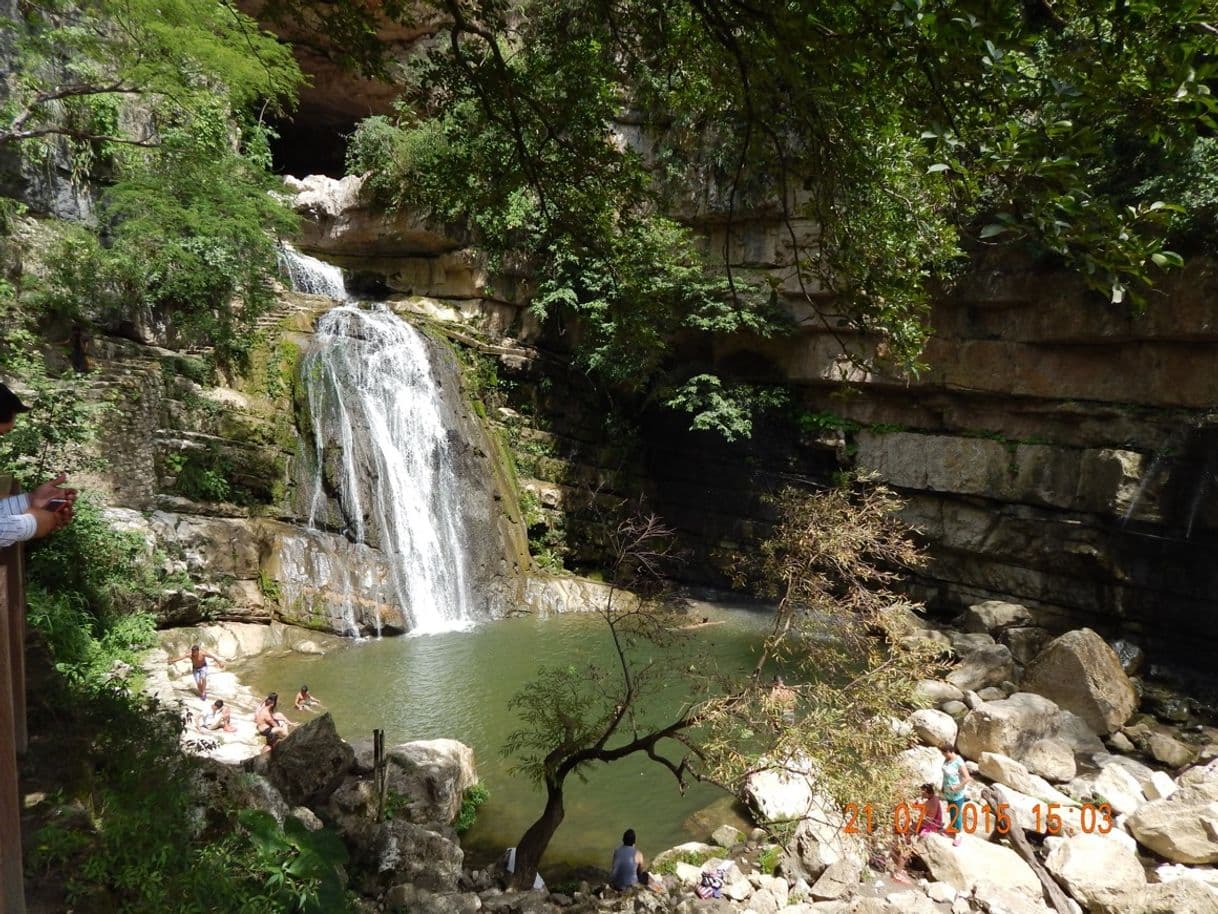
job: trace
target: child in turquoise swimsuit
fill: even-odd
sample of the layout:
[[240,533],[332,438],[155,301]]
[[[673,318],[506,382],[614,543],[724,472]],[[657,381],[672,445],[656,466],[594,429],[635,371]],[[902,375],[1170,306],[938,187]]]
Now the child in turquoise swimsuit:
[[954,746],[950,744],[945,744],[940,748],[945,757],[942,770],[942,793],[947,803],[950,817],[949,830],[955,835],[953,843],[958,846],[962,841],[961,822],[963,805],[965,801],[965,786],[971,778],[964,761],[958,754]]

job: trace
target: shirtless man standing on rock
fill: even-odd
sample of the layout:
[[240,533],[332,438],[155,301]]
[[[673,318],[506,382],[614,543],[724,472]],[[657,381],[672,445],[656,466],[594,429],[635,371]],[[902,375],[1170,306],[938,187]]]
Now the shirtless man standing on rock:
[[171,659],[168,663],[172,664],[184,659],[189,656],[192,664],[192,672],[199,695],[202,700],[207,698],[207,684],[208,660],[214,661],[219,668],[223,669],[224,665],[221,660],[197,644],[193,644],[188,652]]

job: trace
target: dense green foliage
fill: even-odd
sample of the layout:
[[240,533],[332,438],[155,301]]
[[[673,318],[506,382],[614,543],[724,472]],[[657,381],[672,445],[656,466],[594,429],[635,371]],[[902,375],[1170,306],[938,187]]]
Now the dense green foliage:
[[289,102],[302,79],[288,48],[274,40],[251,19],[229,4],[192,0],[35,0],[20,5],[21,18],[1,25],[13,60],[13,80],[0,112],[0,145],[54,136],[94,145],[98,154],[112,153],[116,145],[155,144],[162,126],[190,122],[195,112],[219,105],[239,112],[265,103],[277,107]]
[[61,885],[68,906],[74,910],[178,914],[225,911],[259,914],[343,912],[349,909],[337,868],[347,861],[345,848],[333,832],[310,832],[291,816],[280,827],[267,812],[240,809],[236,798],[217,790],[199,761],[179,751],[180,720],[116,687],[81,691],[64,682],[48,698],[58,708],[56,725],[80,742],[69,757],[53,763],[63,765],[64,793],[53,801],[82,806],[90,815],[56,819],[36,832],[28,864],[35,875]]
[[454,827],[458,834],[465,834],[474,824],[477,817],[478,809],[490,799],[490,791],[483,783],[477,783],[465,789],[462,795],[461,807],[454,823]]
[[135,664],[138,653],[154,644],[155,619],[150,611],[156,597],[167,585],[152,563],[149,546],[140,535],[113,530],[96,503],[87,497],[77,502],[73,524],[30,551],[28,567],[29,622],[40,631],[58,671],[71,681],[85,687],[100,687],[109,681],[115,663]]
[[[695,0],[657,5],[624,0],[579,0],[573,3],[433,0],[414,15],[444,18],[447,35],[416,68],[397,117],[364,121],[350,145],[350,170],[370,173],[369,190],[389,205],[423,206],[441,220],[461,223],[488,252],[505,285],[529,275],[532,308],[560,326],[576,318],[576,350],[587,370],[619,387],[655,394],[727,434],[744,434],[749,418],[732,417],[746,401],[709,381],[706,366],[671,366],[666,351],[676,334],[780,331],[772,302],[839,336],[848,363],[880,361],[916,372],[927,333],[928,300],[978,249],[1018,243],[1079,271],[1107,300],[1139,310],[1150,282],[1181,259],[1167,247],[1169,229],[1204,228],[1212,202],[1205,173],[1215,104],[1209,93],[1218,38],[1210,0],[1071,0],[1057,4],[936,0],[794,4],[772,0]],[[744,254],[739,236],[755,213],[777,210],[786,228],[767,250]],[[718,226],[707,273],[697,250],[708,246],[680,221],[694,218]],[[1172,199],[1198,209],[1195,216],[1177,214]]]
[[14,150],[31,162],[58,160],[70,164],[76,179],[99,187],[99,225],[68,230],[47,255],[42,283],[27,289],[30,300],[54,316],[169,328],[182,343],[212,343],[218,363],[243,365],[250,342],[249,327],[269,303],[275,263],[275,235],[291,232],[295,222],[284,205],[267,192],[276,186],[270,174],[269,131],[261,119],[292,101],[301,76],[288,50],[233,7],[200,0],[172,0],[168,4],[101,0],[76,5],[51,1],[22,5],[23,19],[6,24],[20,76],[0,112],[0,150]]
[[11,432],[0,438],[0,472],[12,475],[19,484],[26,486],[43,482],[54,472],[71,472],[90,468],[94,462],[89,447],[96,437],[99,419],[107,405],[88,401],[74,373],[65,377],[49,371],[39,346],[39,338],[19,314],[11,297],[5,298],[6,285],[0,280],[0,377],[8,380],[19,379],[24,389],[23,398],[32,411],[23,416]]
[[[309,832],[291,818],[281,827],[263,813],[239,817],[239,800],[212,796],[198,760],[180,752],[181,720],[137,695],[139,654],[155,643],[155,611],[167,589],[193,587],[185,574],[166,575],[167,559],[139,534],[117,529],[87,492],[77,502],[72,524],[27,550],[28,621],[52,668],[49,676],[32,671],[38,684],[30,696],[34,751],[54,754],[37,762],[38,775],[54,782],[59,791],[44,802],[47,824],[36,832],[27,855],[29,882],[61,886],[67,909],[147,913],[225,911],[265,914],[345,911],[347,903],[337,867],[345,862],[345,851],[336,835]],[[14,430],[0,438],[0,466],[27,487],[62,469],[73,472],[93,466],[85,455],[105,433],[106,407],[92,404],[84,397],[86,377],[51,370],[35,329],[35,317],[19,308],[10,285],[0,287],[0,376],[19,379],[32,411],[19,417]]]

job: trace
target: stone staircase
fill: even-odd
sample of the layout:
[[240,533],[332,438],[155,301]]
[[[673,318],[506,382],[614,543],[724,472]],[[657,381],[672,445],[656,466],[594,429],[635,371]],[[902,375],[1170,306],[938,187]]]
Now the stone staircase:
[[158,350],[140,346],[141,352],[130,351],[136,345],[124,342],[120,344],[106,343],[101,348],[104,354],[97,355],[87,383],[93,402],[110,404],[101,422],[101,434],[96,446],[100,456],[108,463],[107,477],[112,481],[116,503],[136,507],[146,505],[156,494],[159,484],[154,451],[149,445],[161,424],[161,409],[165,394],[162,365]]

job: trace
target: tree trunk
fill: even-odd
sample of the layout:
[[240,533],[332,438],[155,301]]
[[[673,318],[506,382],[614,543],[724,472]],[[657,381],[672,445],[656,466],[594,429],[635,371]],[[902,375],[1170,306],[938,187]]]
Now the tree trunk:
[[514,871],[510,876],[509,887],[518,890],[528,890],[532,888],[539,864],[550,842],[564,818],[565,814],[562,783],[547,783],[547,800],[542,814],[528,829],[518,844],[516,850]]
[[[1041,883],[1044,896],[1059,914],[1069,914],[1072,910],[1067,895],[1037,858],[1024,833],[1011,814],[1012,826],[1007,836],[1008,842],[1033,871]],[[997,821],[1000,808],[1005,805],[1009,811],[1009,806],[1005,801],[1005,796],[998,785],[992,785],[982,791],[982,797],[991,808]]]

